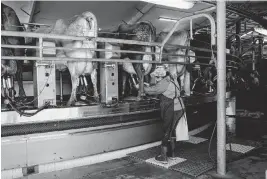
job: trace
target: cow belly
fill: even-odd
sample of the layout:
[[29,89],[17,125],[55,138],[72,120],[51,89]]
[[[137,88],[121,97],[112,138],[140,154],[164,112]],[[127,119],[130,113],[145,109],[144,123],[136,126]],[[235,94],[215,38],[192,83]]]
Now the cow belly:
[[136,73],[133,67],[132,63],[123,63],[123,70],[130,74],[136,74]]
[[68,62],[68,68],[71,73],[75,73],[77,75],[81,75],[87,73],[91,73],[93,70],[93,66],[91,62]]
[[[96,52],[85,49],[77,49],[73,50],[65,51],[65,53],[67,57],[76,58],[92,58]],[[94,42],[88,41],[75,41],[71,43],[68,43],[64,44],[64,47],[77,48],[96,48],[96,44]]]
[[[136,72],[132,64],[133,63],[123,63],[123,70],[130,74],[136,74]],[[151,71],[152,65],[153,64],[145,63],[144,62],[143,67],[145,71],[145,75],[146,75]]]
[[[93,70],[93,66],[92,62],[79,62],[79,60],[77,59],[77,61],[73,62],[68,62],[68,69],[77,75],[81,75],[87,73],[91,73]],[[89,58],[89,59],[94,57],[94,51],[87,50],[83,49],[79,49],[77,50],[67,51],[66,54],[66,56],[72,58]],[[65,46],[70,46],[76,48],[95,48],[93,42],[87,41],[81,42],[83,41],[76,41],[72,43]]]

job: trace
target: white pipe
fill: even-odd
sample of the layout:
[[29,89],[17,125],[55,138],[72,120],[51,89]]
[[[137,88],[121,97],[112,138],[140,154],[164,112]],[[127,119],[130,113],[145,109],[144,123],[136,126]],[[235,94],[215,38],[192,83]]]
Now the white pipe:
[[41,37],[39,37],[39,57],[42,58],[43,56],[43,38]]
[[226,151],[225,147],[226,143],[226,126],[225,122],[226,112],[226,101],[225,103],[226,97],[226,53],[225,55],[226,49],[226,6],[225,1],[217,1],[217,53],[218,57],[217,64],[217,173],[223,177],[226,173]]
[[193,38],[193,21],[192,23],[193,20],[191,18],[190,23],[190,37],[191,41]]
[[[64,35],[48,34],[42,33],[26,32],[8,31],[1,31],[1,36],[23,37],[36,38],[41,38],[39,37],[51,39],[71,40],[78,40],[82,41],[95,39],[98,42],[120,43],[127,44],[134,44],[152,46],[160,46],[160,43],[146,42],[131,40],[116,39],[110,38],[103,38],[91,36],[72,36]],[[96,31],[95,33],[97,33]]]
[[211,15],[207,14],[198,14],[196,15],[185,17],[176,22],[172,29],[168,34],[161,44],[162,48],[165,45],[171,36],[175,31],[180,24],[182,22],[198,18],[202,17],[206,17],[210,22],[211,26],[211,44],[214,45],[215,45],[216,42],[215,37],[215,30],[216,26],[215,25],[215,21]]
[[211,44],[214,45],[215,45],[216,42],[215,37],[215,21],[211,15],[207,14],[196,14],[198,15],[194,15],[186,17],[185,17],[181,19],[176,22],[171,30],[162,42],[161,45],[160,54],[161,52],[160,57],[160,63],[162,59],[162,54],[164,46],[168,41],[172,35],[176,30],[180,24],[182,22],[194,19],[201,17],[206,17],[210,21],[211,27]]

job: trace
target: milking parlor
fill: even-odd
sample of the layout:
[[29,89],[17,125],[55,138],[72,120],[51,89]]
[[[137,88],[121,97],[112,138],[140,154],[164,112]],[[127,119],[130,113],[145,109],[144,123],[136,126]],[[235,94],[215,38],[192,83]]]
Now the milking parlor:
[[126,1],[57,1],[29,0],[19,1],[1,0],[1,178],[10,179],[174,179],[267,179],[267,1],[217,0],[208,1],[192,0],[148,0]]

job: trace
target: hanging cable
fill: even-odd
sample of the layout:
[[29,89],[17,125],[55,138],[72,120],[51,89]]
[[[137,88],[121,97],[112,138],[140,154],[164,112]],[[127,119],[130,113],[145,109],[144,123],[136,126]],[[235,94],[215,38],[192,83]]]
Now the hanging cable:
[[21,115],[19,116],[31,117],[35,115],[46,108],[50,106],[50,102],[46,102],[43,106],[38,109],[36,109],[38,110],[32,113],[28,113],[21,111],[17,108],[15,104],[14,105],[12,99],[10,99],[7,95],[6,98],[4,101],[5,104],[9,104],[12,108],[14,110],[18,113]]
[[52,68],[50,66],[50,70],[48,78],[47,78],[45,83],[42,89],[39,93],[32,101],[24,103],[20,102],[18,102],[19,104],[23,105],[27,104],[25,105],[30,104],[37,100],[40,95],[41,95],[45,88],[50,77],[52,72]]

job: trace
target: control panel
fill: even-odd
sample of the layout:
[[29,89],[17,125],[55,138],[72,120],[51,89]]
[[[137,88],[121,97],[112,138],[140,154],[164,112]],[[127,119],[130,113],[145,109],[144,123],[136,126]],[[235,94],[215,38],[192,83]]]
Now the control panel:
[[[118,63],[107,62],[105,63],[100,63],[100,87],[101,103],[108,105],[116,104],[117,103],[119,99],[118,86]],[[115,58],[120,58],[120,54],[115,52],[109,52],[105,51],[107,52],[100,52],[100,58],[110,59]],[[112,50],[120,50],[120,48],[118,44],[114,43],[102,43],[100,47],[105,49]]]
[[[56,72],[55,68],[55,64],[51,63],[36,61],[35,63],[34,61],[33,72],[34,92],[34,105],[35,107],[39,107],[43,106],[46,102],[50,102],[50,105],[56,105],[56,83],[55,72]],[[47,50],[47,49],[43,51],[43,57],[51,57],[56,56],[56,54],[55,50]],[[43,46],[55,47],[55,43],[53,42],[43,41]],[[37,52],[37,56],[39,56],[39,52]]]

